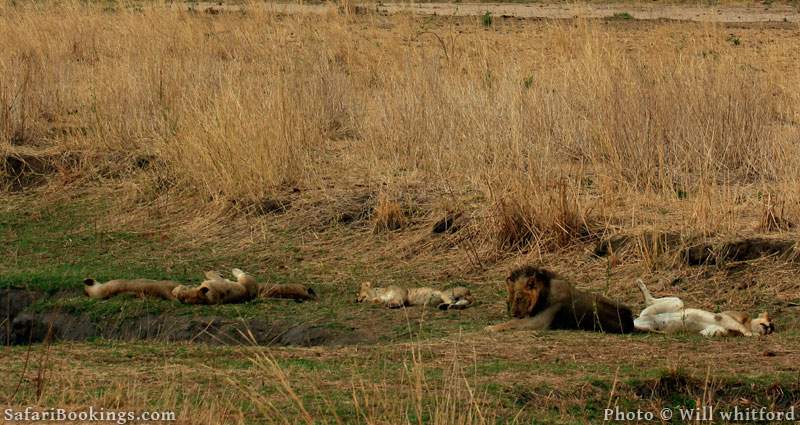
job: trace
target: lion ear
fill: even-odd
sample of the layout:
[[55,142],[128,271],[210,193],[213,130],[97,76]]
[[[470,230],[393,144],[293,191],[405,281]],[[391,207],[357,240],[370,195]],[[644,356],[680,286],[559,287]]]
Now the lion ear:
[[544,283],[548,282],[554,278],[554,274],[548,270],[546,269],[539,269],[535,274],[535,278],[540,281]]
[[204,286],[200,288],[200,292],[204,295],[205,295],[209,292],[209,288]]
[[759,318],[769,321],[771,320],[771,319],[768,312],[764,311],[766,312],[762,312],[759,316]]

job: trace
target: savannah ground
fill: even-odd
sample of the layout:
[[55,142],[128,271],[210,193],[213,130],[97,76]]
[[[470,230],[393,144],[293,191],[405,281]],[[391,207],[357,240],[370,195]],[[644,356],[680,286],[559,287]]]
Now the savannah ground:
[[[636,20],[634,2],[630,13],[616,12],[605,19],[519,19],[492,13],[457,17],[375,13],[373,8],[329,7],[321,13],[279,14],[255,4],[213,10],[116,3],[46,3],[33,5],[7,2],[0,6],[0,181],[4,201],[0,206],[0,275],[3,347],[0,403],[13,407],[176,411],[179,423],[580,423],[600,421],[606,407],[657,412],[663,407],[708,405],[784,411],[800,403],[797,258],[795,248],[759,251],[745,258],[728,255],[724,244],[758,236],[768,242],[796,241],[800,214],[800,30],[793,14],[784,21],[728,23]],[[764,338],[707,340],[698,336],[610,335],[570,332],[485,334],[484,326],[506,320],[503,277],[512,267],[527,263],[543,264],[584,287],[641,308],[633,279],[642,277],[657,295],[676,294],[692,305],[712,310],[771,311],[779,324],[777,334]],[[188,306],[129,297],[97,302],[82,297],[81,279],[150,277],[198,282],[204,270],[240,267],[264,281],[307,283],[321,295],[318,302],[300,304],[269,300],[226,306]],[[479,303],[465,311],[393,310],[354,303],[358,284],[365,279],[384,285],[469,286]],[[703,261],[687,261],[686,250],[706,244],[712,249]],[[458,217],[447,231],[432,233],[433,224],[448,216]],[[762,6],[791,9],[796,4],[773,2]]]

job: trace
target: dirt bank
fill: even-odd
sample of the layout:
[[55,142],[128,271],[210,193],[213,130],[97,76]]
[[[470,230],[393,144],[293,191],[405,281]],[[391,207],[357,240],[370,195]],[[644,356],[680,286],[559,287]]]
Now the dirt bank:
[[[595,19],[621,17],[640,20],[658,20],[662,19],[686,21],[732,23],[761,22],[800,22],[800,8],[789,5],[767,5],[759,3],[735,5],[715,5],[711,6],[690,4],[673,5],[669,4],[626,3],[604,4],[534,3],[515,3],[511,4],[491,3],[379,3],[358,5],[351,10],[355,13],[363,13],[371,10],[381,14],[410,13],[424,15],[457,16],[479,16],[489,12],[495,16],[549,19],[591,18]],[[308,5],[268,3],[264,7],[279,13],[328,13],[337,10],[333,5]],[[226,11],[240,11],[240,6],[201,2],[188,7],[193,10],[213,14]]]
[[6,345],[15,345],[57,340],[80,341],[100,338],[122,340],[190,341],[223,344],[249,344],[285,346],[310,346],[343,345],[364,342],[370,340],[354,329],[330,328],[322,325],[283,318],[277,320],[257,319],[234,319],[199,313],[194,316],[185,316],[166,313],[146,315],[132,319],[116,320],[112,317],[95,320],[87,314],[52,311],[39,312],[31,311],[30,307],[48,295],[23,289],[0,289],[0,341]]

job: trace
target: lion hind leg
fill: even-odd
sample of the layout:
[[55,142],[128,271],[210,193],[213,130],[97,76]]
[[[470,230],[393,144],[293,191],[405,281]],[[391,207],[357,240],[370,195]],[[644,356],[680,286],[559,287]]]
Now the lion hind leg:
[[204,275],[207,280],[224,280],[220,274],[216,271],[207,271],[203,273],[205,274]]
[[653,297],[651,293],[642,280],[637,278],[636,282],[644,298],[646,307],[640,314],[640,316],[651,316],[664,313],[680,312],[684,307],[684,303],[679,297],[667,297],[657,298]]
[[649,316],[653,316],[664,313],[674,313],[679,312],[684,309],[684,304],[680,298],[674,297],[666,297],[662,298],[658,298],[648,307],[641,311],[640,317]]
[[465,299],[459,299],[459,300],[452,303],[448,305],[448,309],[466,309],[471,304],[469,300]]
[[652,295],[642,279],[637,279],[636,282],[644,298],[645,304],[646,306],[650,306],[655,302],[655,298]]

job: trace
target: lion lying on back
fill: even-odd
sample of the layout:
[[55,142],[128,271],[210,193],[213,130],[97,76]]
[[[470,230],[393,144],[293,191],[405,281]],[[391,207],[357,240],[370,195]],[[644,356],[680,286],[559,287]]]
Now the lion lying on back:
[[287,298],[299,301],[316,299],[316,293],[311,289],[299,284],[291,284],[275,285],[268,287],[262,287],[256,283],[255,279],[238,269],[233,269],[232,274],[238,280],[234,282],[223,278],[216,272],[205,272],[206,280],[196,287],[178,286],[173,291],[173,295],[180,301],[187,304],[216,304],[239,303],[252,300],[259,296],[263,298]]
[[698,333],[706,337],[725,336],[742,336],[765,335],[773,333],[775,329],[774,323],[768,313],[764,312],[756,318],[751,320],[748,314],[735,311],[727,311],[718,313],[692,308],[685,308],[682,300],[677,297],[654,298],[640,278],[637,283],[645,301],[646,307],[634,321],[635,329],[640,332],[671,333],[687,332]]
[[159,298],[169,300],[176,300],[186,304],[216,304],[239,303],[252,300],[258,297],[265,298],[282,298],[293,299],[297,301],[313,300],[317,298],[313,289],[297,284],[263,285],[258,284],[253,277],[238,269],[233,269],[232,273],[236,281],[225,279],[216,272],[205,272],[206,280],[199,285],[194,287],[183,285],[173,281],[160,281],[144,279],[124,280],[114,280],[103,283],[99,283],[90,278],[84,280],[84,290],[87,296],[97,299],[106,299],[119,294],[131,294],[143,297]]
[[216,304],[239,303],[249,301],[255,299],[259,293],[259,286],[253,277],[248,275],[239,269],[233,269],[232,273],[236,280],[235,282],[224,278],[218,273],[214,271],[209,271],[205,273],[206,280],[196,287],[192,287],[184,285],[180,285],[173,289],[173,294],[178,301],[187,304]]
[[373,287],[371,282],[365,282],[361,285],[356,302],[369,302],[382,304],[390,308],[398,308],[406,306],[425,305],[435,306],[441,310],[454,309],[463,309],[468,307],[474,302],[474,298],[468,289],[463,287],[457,287],[445,290],[437,290],[429,287],[409,288],[403,288],[398,286],[380,287]]

